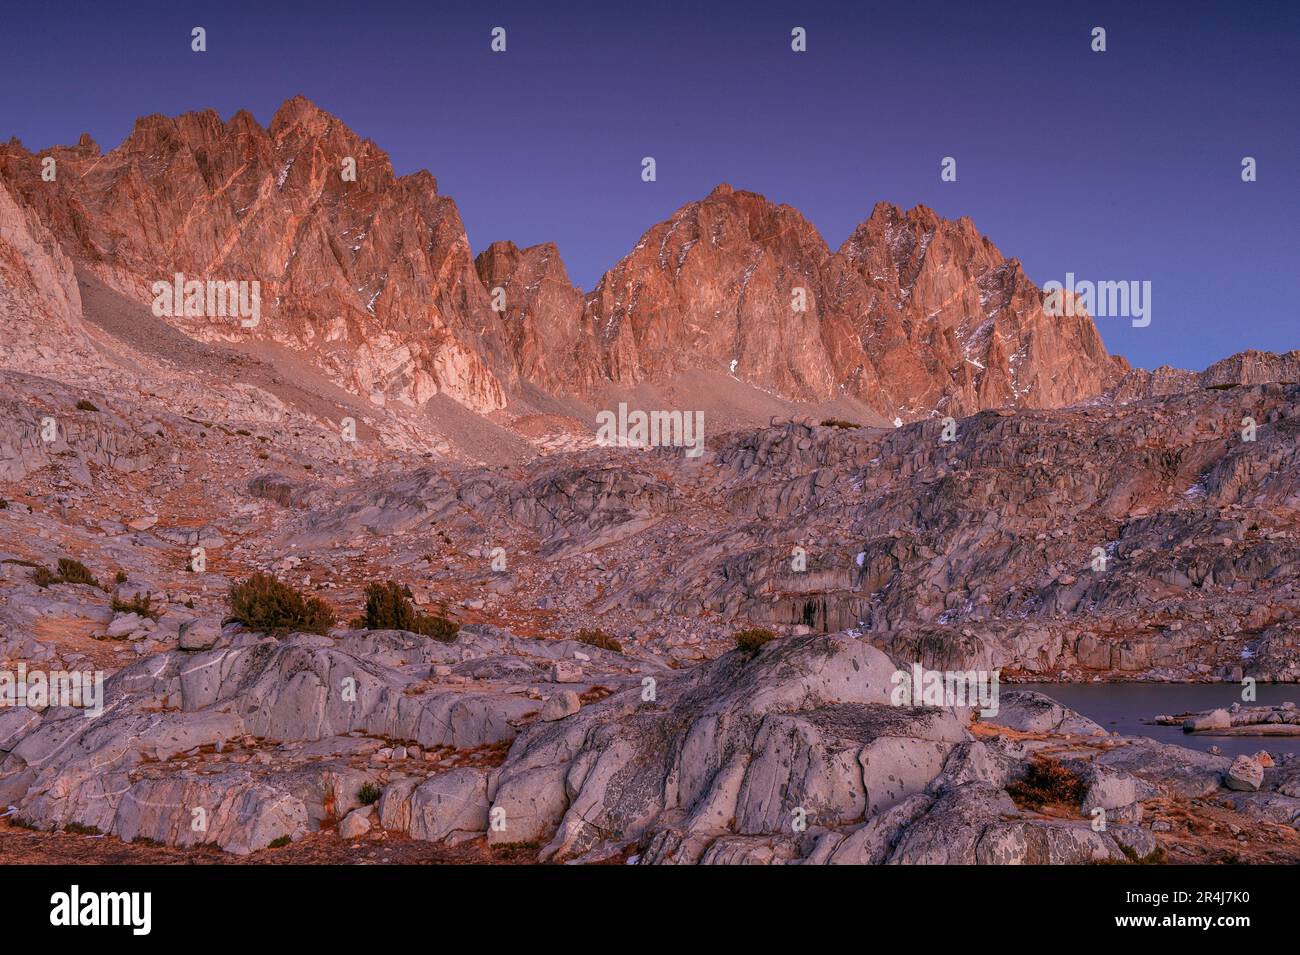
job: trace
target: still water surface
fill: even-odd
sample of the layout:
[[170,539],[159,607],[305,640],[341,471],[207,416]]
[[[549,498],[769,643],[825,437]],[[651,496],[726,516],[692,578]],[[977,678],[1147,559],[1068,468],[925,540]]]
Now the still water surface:
[[1092,684],[1003,684],[1001,690],[1028,689],[1042,693],[1088,717],[1108,730],[1127,735],[1139,735],[1204,751],[1215,745],[1226,755],[1252,754],[1262,749],[1272,753],[1300,753],[1300,737],[1256,736],[1215,736],[1204,734],[1186,734],[1177,726],[1147,725],[1144,721],[1159,716],[1230,707],[1235,702],[1250,705],[1275,704],[1291,700],[1300,706],[1300,685],[1257,685],[1255,704],[1241,701],[1242,685],[1233,683],[1199,684],[1096,683]]

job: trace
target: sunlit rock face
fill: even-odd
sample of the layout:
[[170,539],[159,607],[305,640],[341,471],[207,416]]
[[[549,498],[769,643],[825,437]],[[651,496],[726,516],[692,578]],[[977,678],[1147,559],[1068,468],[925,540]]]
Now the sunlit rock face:
[[153,305],[155,282],[171,282],[176,272],[196,281],[259,282],[262,315],[255,329],[216,315],[167,317],[198,338],[264,338],[299,351],[356,394],[418,404],[441,392],[480,413],[504,407],[511,371],[499,330],[474,267],[464,228],[453,201],[437,194],[436,180],[425,171],[398,179],[383,151],[301,97],[284,103],[266,130],[242,110],[225,123],[214,111],[139,119],[123,145],[104,155],[86,138],[76,147],[48,151],[58,164],[55,182],[42,181],[39,161],[13,142],[0,151],[0,175],[34,208],[70,254],[111,287]]
[[[349,391],[380,403],[422,404],[440,393],[481,414],[499,410],[530,388],[553,396],[588,397],[602,387],[665,383],[690,370],[721,372],[769,393],[798,401],[860,399],[887,420],[963,414],[1000,406],[1057,407],[1099,394],[1119,381],[1128,365],[1107,355],[1090,317],[1045,315],[1042,292],[966,218],[949,222],[923,206],[906,212],[882,202],[835,253],[799,211],[725,184],[656,225],[585,295],[572,285],[557,247],[495,242],[474,259],[457,208],[427,171],[397,178],[384,151],[302,97],[280,107],[267,129],[242,110],[225,122],[213,111],[141,118],[123,144],[105,154],[88,138],[34,155],[16,141],[0,147],[0,178],[11,199],[1,211],[12,232],[42,229],[48,256],[65,256],[134,301],[157,305],[155,283],[175,281],[257,283],[261,312],[252,327],[210,309],[191,315],[178,305],[163,317],[193,336],[210,340],[262,340],[289,347]],[[24,281],[56,313],[69,307],[67,281],[37,281],[33,272]],[[41,176],[47,159],[56,163],[53,180]]]

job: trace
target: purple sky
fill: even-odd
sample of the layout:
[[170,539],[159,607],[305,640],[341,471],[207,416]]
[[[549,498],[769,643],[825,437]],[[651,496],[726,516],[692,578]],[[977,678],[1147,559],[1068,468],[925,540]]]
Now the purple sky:
[[[242,106],[266,123],[282,100],[301,92],[389,151],[399,174],[427,167],[458,204],[476,251],[495,239],[558,243],[574,282],[588,289],[653,224],[723,180],[798,207],[836,248],[878,200],[929,205],[950,218],[965,214],[1039,284],[1055,279],[1150,280],[1153,321],[1139,330],[1122,317],[1097,320],[1108,347],[1139,365],[1201,367],[1242,348],[1300,348],[1300,110],[1300,2],[941,3],[742,3],[340,3],[321,0],[312,4],[250,3],[8,4],[0,31],[0,138],[16,134],[30,149],[71,142],[86,130],[106,149],[119,144],[138,115],[213,107],[226,117]],[[658,182],[641,182],[639,161],[648,154],[658,162]],[[489,52],[489,31],[507,28],[508,52]],[[208,31],[208,53],[190,52],[190,28]],[[808,30],[808,53],[790,52],[790,29]],[[943,156],[957,158],[958,182],[939,181]],[[1241,182],[1241,158],[1258,160],[1259,182]],[[1090,51],[1092,27],[1106,27],[1108,52]]]

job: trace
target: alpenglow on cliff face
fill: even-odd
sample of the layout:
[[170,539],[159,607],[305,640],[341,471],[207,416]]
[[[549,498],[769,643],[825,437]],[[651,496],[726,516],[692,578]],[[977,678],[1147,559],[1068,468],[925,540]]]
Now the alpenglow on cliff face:
[[[886,420],[962,414],[999,406],[1056,407],[1097,395],[1118,382],[1128,364],[1107,354],[1090,317],[1045,315],[1042,292],[967,219],[947,221],[923,206],[906,211],[882,202],[835,253],[795,209],[725,185],[658,224],[585,295],[571,284],[558,248],[495,242],[474,259],[456,206],[426,171],[397,178],[383,150],[300,96],[284,103],[266,129],[243,110],[224,122],[214,111],[140,118],[126,141],[106,155],[84,135],[78,145],[30,153],[15,141],[0,147],[0,178],[7,236],[23,236],[46,251],[49,282],[28,270],[11,283],[62,313],[76,264],[128,298],[149,304],[154,283],[174,276],[260,283],[262,321],[250,329],[214,316],[167,318],[197,338],[261,338],[289,346],[348,390],[369,399],[419,405],[441,393],[480,414],[502,409],[527,387],[555,396],[588,396],[601,387],[664,383],[693,370],[717,372],[794,401],[858,398]],[[52,182],[42,178],[43,161],[53,158],[59,174]]]

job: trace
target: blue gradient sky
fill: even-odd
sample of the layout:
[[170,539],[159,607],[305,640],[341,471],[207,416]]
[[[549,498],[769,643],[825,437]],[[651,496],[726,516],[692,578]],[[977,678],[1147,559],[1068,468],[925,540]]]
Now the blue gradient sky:
[[[1152,281],[1152,324],[1135,330],[1125,318],[1097,320],[1108,347],[1139,365],[1200,367],[1242,348],[1300,348],[1300,2],[938,3],[735,3],[334,3],[10,3],[0,27],[0,137],[18,136],[30,149],[71,142],[86,130],[106,149],[122,141],[136,116],[213,107],[225,117],[244,106],[266,124],[281,101],[301,92],[389,151],[399,174],[427,167],[460,208],[476,251],[495,239],[558,243],[574,281],[587,289],[654,223],[723,180],[798,207],[836,248],[878,200],[929,205],[946,216],[967,215],[1040,284],[1073,271],[1080,279]],[[1242,184],[1239,164],[1245,154],[1258,158],[1259,182]],[[508,53],[489,52],[489,30],[507,27]],[[809,52],[790,52],[790,28],[807,27]],[[1108,53],[1090,52],[1091,27],[1108,29]],[[957,157],[958,182],[940,182],[940,158]],[[208,53],[190,52],[190,28],[208,30]],[[658,182],[640,181],[640,159],[657,157]]]

